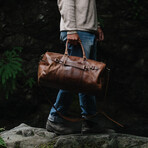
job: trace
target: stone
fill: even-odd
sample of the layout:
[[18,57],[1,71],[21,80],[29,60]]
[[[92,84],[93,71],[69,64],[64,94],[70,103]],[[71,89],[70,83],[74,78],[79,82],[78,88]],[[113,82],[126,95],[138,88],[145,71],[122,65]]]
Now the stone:
[[[108,113],[112,117],[129,127],[128,132],[132,130],[131,134],[139,134],[143,136],[148,136],[148,117],[147,119],[148,111],[148,80],[147,76],[148,70],[148,54],[147,50],[148,30],[147,24],[148,16],[148,11],[147,7],[148,1],[132,0],[121,1],[97,0],[98,19],[101,20],[105,36],[105,40],[103,42],[99,43],[97,52],[99,61],[105,61],[111,70],[109,87],[104,111]],[[34,0],[25,1],[23,0],[0,0],[0,59],[4,52],[12,49],[15,47],[22,47],[23,49],[21,56],[23,60],[23,68],[26,74],[27,78],[33,77],[36,82],[35,87],[32,89],[24,87],[24,75],[18,77],[17,84],[16,93],[10,96],[9,100],[3,99],[4,92],[0,90],[0,108],[1,110],[0,115],[1,119],[0,123],[0,127],[5,127],[9,129],[25,121],[27,123],[36,126],[44,127],[49,113],[49,104],[45,111],[38,111],[42,106],[48,104],[46,97],[45,98],[37,85],[37,68],[40,55],[44,54],[46,51],[63,53],[64,46],[60,43],[59,36],[60,32],[59,30],[60,14],[59,14],[56,0],[41,0],[34,2]],[[58,92],[53,89],[48,89],[49,96],[53,101]],[[79,108],[79,104],[73,103],[77,106],[73,105],[72,112],[75,116],[79,116],[80,112],[75,113]],[[97,99],[99,109],[101,99],[99,95]],[[28,111],[24,111],[27,107]]]
[[23,123],[18,126],[8,131],[3,131],[5,132],[0,133],[0,135],[4,140],[7,145],[8,148],[16,148],[14,147],[21,148],[33,148],[34,146],[42,144],[47,142],[54,137],[55,137],[55,134],[53,133],[48,132],[44,129],[40,128],[37,128],[31,127]]
[[75,148],[79,147],[86,148],[145,148],[145,146],[148,146],[148,138],[141,137],[130,135],[123,134],[119,134],[115,133],[117,134],[106,134],[88,135],[84,136],[78,135],[70,135],[58,137],[58,139],[55,145],[55,148]]
[[7,145],[8,148],[59,148],[148,148],[148,139],[147,137],[143,137],[125,134],[117,133],[113,133],[107,134],[103,133],[97,134],[86,134],[88,135],[74,134],[57,136],[56,134],[49,132],[42,128],[39,128],[31,127],[23,123],[18,126],[8,131],[3,131],[0,135],[3,139]]

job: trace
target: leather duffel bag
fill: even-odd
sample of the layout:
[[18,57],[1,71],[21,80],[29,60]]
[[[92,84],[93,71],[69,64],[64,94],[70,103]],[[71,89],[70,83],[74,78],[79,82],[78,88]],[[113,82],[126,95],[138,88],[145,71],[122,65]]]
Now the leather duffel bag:
[[69,56],[68,53],[68,41],[67,41],[64,55],[59,53],[50,52],[46,52],[43,56],[39,63],[38,72],[38,81],[39,85],[52,87],[55,88],[67,90],[75,92],[81,92],[95,94],[102,90],[106,83],[106,64],[102,62],[100,62],[86,58],[84,49],[81,42],[80,43],[82,49],[83,57]]

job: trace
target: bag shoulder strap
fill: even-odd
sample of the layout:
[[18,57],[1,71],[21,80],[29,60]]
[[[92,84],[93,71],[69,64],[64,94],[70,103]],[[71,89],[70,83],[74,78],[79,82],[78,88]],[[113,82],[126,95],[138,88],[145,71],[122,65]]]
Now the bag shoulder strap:
[[[49,102],[56,111],[60,117],[68,121],[73,122],[79,122],[85,120],[84,118],[70,118],[65,116],[60,113],[62,112],[59,112],[53,103],[49,98],[48,100]],[[110,117],[102,110],[99,110],[96,114],[88,116],[87,115],[87,119],[93,118],[94,117],[98,114],[100,113],[104,115],[106,118],[110,120],[116,124],[121,127],[125,127],[124,126]],[[106,102],[107,94],[109,82],[109,72],[108,70],[107,77],[107,82],[106,86],[104,100],[104,104]],[[48,96],[46,92],[45,92],[41,86],[40,87],[40,88],[42,91],[45,97],[47,97]]]

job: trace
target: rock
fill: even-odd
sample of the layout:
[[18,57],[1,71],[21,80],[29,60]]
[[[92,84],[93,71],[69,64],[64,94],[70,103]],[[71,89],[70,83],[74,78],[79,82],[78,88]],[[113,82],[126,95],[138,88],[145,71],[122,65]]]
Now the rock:
[[91,134],[85,135],[77,134],[65,135],[57,136],[53,133],[48,132],[44,129],[31,127],[25,124],[18,125],[20,126],[14,128],[9,131],[6,131],[0,134],[0,135],[4,140],[6,143],[8,148],[35,148],[33,147],[40,148],[68,148],[148,148],[148,138],[144,137],[137,136],[124,134],[117,133],[103,134]]
[[[148,54],[147,50],[148,30],[147,23],[148,25],[148,11],[147,7],[148,1],[132,0],[120,1],[96,0],[99,20],[102,22],[103,29],[105,36],[105,40],[99,43],[97,52],[99,61],[105,61],[111,70],[110,75],[109,87],[104,111],[108,113],[112,117],[124,124],[128,126],[128,133],[136,134],[144,136],[148,136],[148,98],[148,80],[147,76],[148,70]],[[59,29],[60,15],[58,9],[56,0],[41,0],[34,2],[34,0],[25,1],[23,0],[0,0],[0,59],[4,52],[8,50],[11,50],[16,47],[21,47],[22,49],[21,57],[23,60],[23,68],[26,74],[27,78],[24,78],[24,75],[18,77],[15,94],[11,95],[8,100],[2,99],[5,94],[2,90],[0,95],[0,127],[6,127],[8,130],[25,121],[28,124],[35,126],[44,127],[47,117],[49,113],[48,98],[54,101],[57,94],[57,90],[51,88],[47,90],[49,96],[46,99],[37,84],[37,69],[40,55],[44,54],[46,51],[63,53],[64,49],[63,45],[60,43],[59,36],[60,32]],[[79,110],[79,103],[76,102],[77,98],[73,102],[77,105],[72,105],[72,114],[77,117],[81,114]],[[36,85],[31,89],[24,85],[29,78],[34,78]],[[98,109],[102,108],[100,100],[105,97],[98,96],[97,100],[98,104]],[[40,110],[45,104],[47,107],[41,111]],[[27,107],[27,111],[23,111],[26,109]]]
[[55,145],[55,148],[75,148],[79,147],[86,148],[146,148],[146,145],[148,148],[148,138],[145,138],[131,135],[119,134],[100,134],[96,135],[88,135],[84,136],[78,135],[74,135],[68,136],[70,135],[58,137]]
[[16,148],[14,147],[21,148],[32,148],[37,145],[44,144],[42,143],[47,143],[48,141],[54,137],[55,137],[55,134],[53,133],[48,132],[44,129],[40,128],[37,128],[31,127],[23,123],[18,126],[8,131],[6,131],[0,134],[0,135],[4,140],[6,143],[8,148]]

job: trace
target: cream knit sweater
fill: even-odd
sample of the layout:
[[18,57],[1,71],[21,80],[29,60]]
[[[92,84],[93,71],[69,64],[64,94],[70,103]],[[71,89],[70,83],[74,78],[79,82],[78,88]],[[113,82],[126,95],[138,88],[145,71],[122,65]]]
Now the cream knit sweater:
[[97,31],[98,25],[97,17],[96,2],[95,0],[58,0],[58,5],[61,16],[60,29],[60,31],[68,31],[69,33],[74,31],[74,32],[78,30],[85,31],[93,32]]

